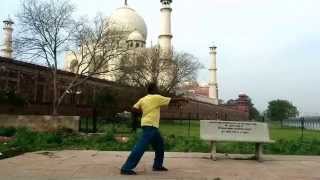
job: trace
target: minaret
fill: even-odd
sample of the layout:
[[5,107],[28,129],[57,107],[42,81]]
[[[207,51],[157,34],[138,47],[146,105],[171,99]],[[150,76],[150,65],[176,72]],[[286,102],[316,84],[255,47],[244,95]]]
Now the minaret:
[[8,58],[12,58],[12,51],[13,53],[12,44],[12,34],[13,30],[12,26],[14,23],[9,17],[8,19],[3,21],[4,25],[4,29],[3,27],[4,33],[4,42],[2,52],[2,56]]
[[159,44],[161,52],[160,55],[161,57],[159,58],[164,59],[171,59],[172,55],[172,46],[171,42],[173,35],[172,37],[171,28],[171,14],[172,10],[171,6],[172,0],[160,0],[161,4],[162,2],[161,12],[160,27]]
[[210,75],[209,86],[209,97],[213,99],[213,103],[216,104],[218,104],[219,100],[218,99],[218,91],[217,74],[216,58],[217,50],[216,52],[217,47],[215,46],[214,46],[210,47],[211,64],[209,70]]

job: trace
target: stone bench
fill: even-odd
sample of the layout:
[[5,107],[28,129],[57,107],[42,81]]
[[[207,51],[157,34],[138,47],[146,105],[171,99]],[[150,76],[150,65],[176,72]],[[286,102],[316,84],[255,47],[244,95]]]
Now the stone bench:
[[201,120],[200,127],[200,135],[201,139],[205,140],[210,141],[212,146],[211,155],[211,159],[216,160],[216,143],[221,142],[244,142],[255,143],[256,151],[255,155],[255,159],[262,162],[263,150],[263,144],[270,143],[274,143],[274,141],[270,139],[269,134],[268,123],[252,122],[227,121],[211,120]]

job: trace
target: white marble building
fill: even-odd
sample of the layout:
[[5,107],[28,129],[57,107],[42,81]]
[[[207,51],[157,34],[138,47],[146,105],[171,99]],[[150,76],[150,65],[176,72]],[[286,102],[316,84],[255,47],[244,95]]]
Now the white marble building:
[[[110,29],[113,31],[125,32],[124,38],[120,43],[121,48],[127,47],[130,49],[129,53],[133,51],[138,51],[146,48],[146,44],[147,40],[148,32],[147,26],[142,16],[130,6],[128,4],[127,0],[125,0],[124,5],[113,12],[107,20],[108,21],[106,29]],[[161,4],[161,24],[160,28],[161,28],[158,45],[160,50],[162,59],[167,60],[171,58],[172,50],[171,40],[173,36],[172,37],[171,30],[171,12],[172,10],[170,6],[172,0],[160,0]],[[64,69],[68,71],[72,71],[74,67],[77,63],[74,54],[68,52],[65,57],[64,65]],[[100,78],[112,80],[116,78],[112,75],[104,75],[99,77]],[[113,65],[120,63],[121,58],[117,57],[112,62]]]
[[[105,28],[125,32],[125,35],[123,39],[119,44],[122,46],[130,49],[128,54],[135,54],[130,52],[135,52],[149,49],[146,46],[148,31],[147,25],[142,16],[130,6],[128,4],[127,0],[124,0],[124,5],[121,7],[114,10],[108,18],[108,27]],[[158,44],[161,60],[166,61],[172,59],[172,44],[171,42],[173,37],[171,29],[172,28],[171,17],[172,8],[171,6],[172,0],[160,0],[160,32],[158,40]],[[217,78],[217,65],[216,61],[217,47],[213,45],[210,49],[210,56],[209,79],[208,85],[204,86],[207,92],[205,95],[199,95],[202,99],[205,98],[209,102],[215,104],[219,104],[219,98]],[[4,25],[3,31],[4,33],[3,47],[1,49],[1,56],[9,58],[12,58],[12,54],[13,50],[12,45],[12,41],[13,21],[10,19],[3,21]],[[70,53],[66,53],[64,60],[64,70],[73,72],[78,63],[78,61],[74,54]],[[97,76],[99,78],[110,80],[115,80],[116,74],[110,74]],[[121,59],[118,57],[113,59],[112,64],[120,63]],[[128,60],[130,60],[129,56]]]

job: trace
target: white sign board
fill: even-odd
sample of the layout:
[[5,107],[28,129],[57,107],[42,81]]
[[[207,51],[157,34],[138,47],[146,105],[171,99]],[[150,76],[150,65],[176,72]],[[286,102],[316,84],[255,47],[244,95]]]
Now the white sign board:
[[200,127],[200,137],[205,140],[216,141],[231,141],[252,142],[270,142],[268,126],[266,123],[250,122],[229,121],[207,120],[201,120]]

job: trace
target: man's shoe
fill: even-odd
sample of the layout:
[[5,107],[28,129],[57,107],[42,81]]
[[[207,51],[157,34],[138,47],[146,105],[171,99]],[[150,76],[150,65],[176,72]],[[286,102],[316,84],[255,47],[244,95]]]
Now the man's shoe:
[[153,171],[168,171],[168,169],[162,166],[163,167],[153,167]]
[[120,174],[125,175],[136,175],[137,173],[135,171],[131,170],[122,170],[121,168]]

